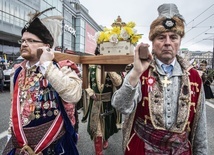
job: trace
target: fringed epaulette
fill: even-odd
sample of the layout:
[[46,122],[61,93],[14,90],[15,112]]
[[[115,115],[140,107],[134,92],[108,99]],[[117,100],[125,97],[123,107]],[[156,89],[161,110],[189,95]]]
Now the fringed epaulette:
[[58,64],[60,68],[65,67],[63,66],[68,66],[69,67],[77,73],[78,76],[80,72],[80,71],[75,63],[69,60],[61,60],[63,61],[59,61]]

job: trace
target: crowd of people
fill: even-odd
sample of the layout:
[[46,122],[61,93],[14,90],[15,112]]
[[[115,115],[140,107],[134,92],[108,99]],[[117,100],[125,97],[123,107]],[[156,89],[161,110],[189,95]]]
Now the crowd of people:
[[[178,55],[181,42],[185,34],[184,17],[180,14],[176,4],[163,4],[158,7],[158,17],[150,24],[149,38],[152,43],[152,52],[147,54],[148,57],[141,60],[139,52],[140,47],[147,49],[150,45],[146,43],[141,43],[136,46],[134,54],[134,63],[126,66],[126,74],[114,72],[105,72],[103,83],[101,72],[100,65],[90,65],[88,77],[89,81],[88,89],[82,90],[82,80],[77,65],[70,60],[54,61],[54,49],[57,44],[57,39],[60,34],[62,16],[53,16],[40,19],[41,13],[35,13],[22,29],[21,33],[22,37],[19,41],[21,55],[25,60],[20,64],[15,66],[11,77],[12,81],[11,88],[11,105],[10,118],[8,132],[8,139],[2,155],[16,155],[20,154],[37,155],[75,155],[79,154],[76,144],[81,136],[78,135],[78,126],[76,127],[78,115],[76,108],[82,98],[84,113],[82,120],[80,121],[88,123],[87,131],[94,142],[94,151],[96,155],[103,155],[103,149],[107,149],[109,144],[108,139],[120,130],[122,125],[123,140],[121,144],[125,155],[130,155],[147,154],[158,155],[162,154],[169,155],[195,155],[208,154],[207,139],[205,96],[204,86],[207,81],[206,75],[202,75],[188,62]],[[96,48],[95,55],[99,55],[99,48]],[[48,11],[54,8],[50,8],[42,12]],[[122,116],[124,116],[124,121],[122,124]]]

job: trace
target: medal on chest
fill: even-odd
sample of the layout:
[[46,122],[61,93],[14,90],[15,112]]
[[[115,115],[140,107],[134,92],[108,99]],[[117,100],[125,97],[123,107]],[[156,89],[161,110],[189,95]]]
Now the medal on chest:
[[146,81],[146,82],[148,86],[148,92],[151,92],[152,90],[153,85],[154,85],[156,80],[155,79],[154,77],[148,77]]
[[59,112],[58,111],[57,106],[54,100],[55,100],[54,94],[52,90],[49,89],[48,80],[44,79],[41,73],[35,73],[27,74],[26,75],[24,71],[20,74],[19,81],[19,86],[20,92],[19,96],[20,100],[20,104],[23,106],[23,110],[21,111],[22,119],[22,123],[24,126],[29,124],[32,120],[36,119],[40,119],[42,117],[52,117],[53,115],[57,116]]

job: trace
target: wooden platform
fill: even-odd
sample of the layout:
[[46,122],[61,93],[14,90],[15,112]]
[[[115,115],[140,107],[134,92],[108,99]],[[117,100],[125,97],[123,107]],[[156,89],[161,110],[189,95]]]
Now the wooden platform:
[[58,62],[63,60],[67,60],[67,59],[72,61],[76,63],[80,63],[80,56],[78,55],[74,55],[63,53],[59,53],[58,52],[54,53],[55,56],[54,61]]
[[[101,65],[101,69],[102,75],[103,76],[105,71],[112,71],[121,72],[125,71],[125,68],[127,64],[133,63],[134,57],[133,55],[106,55],[90,56],[86,56],[74,55],[62,53],[55,53],[55,58],[54,60],[58,62],[58,61],[65,60],[70,60],[78,64],[82,64],[83,66],[83,87],[84,89],[88,87],[88,71],[89,65]],[[104,78],[102,78],[102,82],[104,82]]]
[[106,64],[111,64],[115,65],[122,64],[128,64],[133,62],[133,55],[103,55],[91,56],[87,56],[81,55],[83,56],[78,55],[74,55],[63,53],[53,53],[55,54],[55,58],[54,59],[56,62],[67,59],[72,61],[76,63],[85,64],[101,64],[99,65]]

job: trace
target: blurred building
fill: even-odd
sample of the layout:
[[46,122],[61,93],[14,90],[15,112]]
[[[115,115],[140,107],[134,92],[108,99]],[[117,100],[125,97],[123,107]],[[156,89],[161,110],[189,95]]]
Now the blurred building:
[[16,42],[21,38],[21,30],[25,24],[29,20],[28,13],[30,12],[34,13],[36,10],[41,11],[51,7],[56,7],[56,8],[41,15],[41,18],[52,15],[60,15],[64,16],[64,20],[62,24],[62,28],[63,32],[58,42],[60,43],[58,49],[62,51],[65,49],[69,51],[74,51],[80,53],[93,54],[96,47],[96,42],[94,36],[96,32],[101,30],[101,27],[90,17],[89,12],[78,0],[0,0],[0,28],[1,26],[0,33],[0,57],[6,56],[6,60],[15,60],[20,54],[19,49],[20,45]]
[[205,52],[198,51],[195,51],[191,52],[191,57],[195,59],[195,61],[199,64],[202,60],[206,60],[208,63],[207,67],[210,68],[212,68],[212,63],[213,59],[212,61],[213,57],[213,52],[209,51]]
[[208,66],[206,67],[211,68],[212,68],[213,54],[213,52],[211,51],[190,51],[186,48],[182,48],[179,52],[179,56],[180,55],[190,61],[192,61],[195,63],[193,64],[198,64],[199,66],[199,64],[202,60],[206,60],[208,62]]

